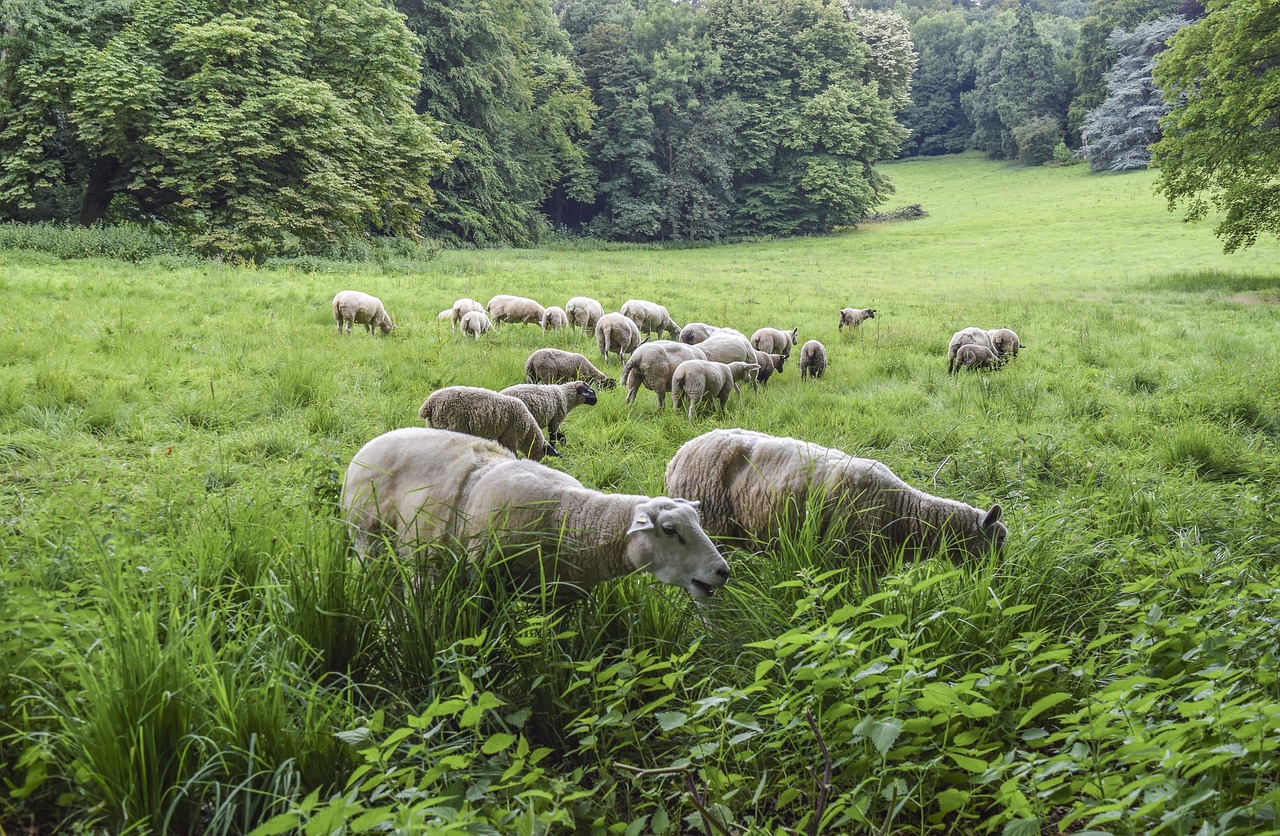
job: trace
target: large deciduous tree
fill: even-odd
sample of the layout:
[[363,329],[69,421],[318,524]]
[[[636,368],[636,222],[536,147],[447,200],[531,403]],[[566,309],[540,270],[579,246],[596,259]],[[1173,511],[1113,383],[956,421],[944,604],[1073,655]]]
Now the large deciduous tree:
[[[430,181],[450,157],[430,122],[412,111],[419,78],[415,40],[399,15],[375,0],[188,0],[180,4],[159,0],[111,3],[71,0],[67,4],[15,3],[3,77],[5,105],[0,112],[0,196],[9,212],[39,210],[42,190],[54,194],[72,177],[84,185],[78,220],[89,224],[106,216],[161,219],[189,232],[203,250],[252,259],[293,248],[319,247],[333,238],[375,230],[414,235],[423,205],[432,200]],[[36,148],[55,153],[42,167],[33,159]]]
[[1208,0],[1205,18],[1181,29],[1158,61],[1154,76],[1174,109],[1161,122],[1163,135],[1152,151],[1160,169],[1157,188],[1167,196],[1171,210],[1185,201],[1188,221],[1203,218],[1214,208],[1224,213],[1216,229],[1227,253],[1255,244],[1260,235],[1280,236],[1280,5],[1271,0]]

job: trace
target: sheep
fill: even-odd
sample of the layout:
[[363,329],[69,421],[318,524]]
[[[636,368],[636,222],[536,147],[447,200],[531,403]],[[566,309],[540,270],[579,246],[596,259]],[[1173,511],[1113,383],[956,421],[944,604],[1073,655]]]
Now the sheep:
[[1006,328],[999,328],[987,331],[992,342],[992,346],[1002,363],[1017,356],[1021,347],[1018,335],[1013,330]]
[[540,321],[542,331],[563,329],[568,326],[569,321],[565,310],[557,306],[552,306],[545,309]]
[[910,486],[882,463],[795,439],[738,429],[710,431],[683,444],[665,470],[665,486],[671,496],[700,501],[705,530],[714,537],[758,543],[777,540],[781,530],[802,524],[807,514],[817,514],[818,536],[839,541],[852,553],[869,546],[880,556],[902,548],[917,556],[928,555],[945,545],[953,562],[1003,549],[1008,533],[999,503],[985,511],[961,502],[931,495]]
[[641,343],[641,335],[634,321],[620,313],[609,313],[603,315],[597,322],[595,328],[596,343],[608,364],[611,353],[616,353],[620,364],[624,362],[623,354],[630,356]]
[[332,310],[339,334],[350,334],[353,324],[363,324],[369,334],[373,334],[376,325],[382,335],[386,335],[396,328],[380,299],[359,291],[345,290],[337,293],[332,299]]
[[660,334],[665,331],[674,339],[679,336],[681,329],[672,319],[664,306],[648,301],[632,299],[624,303],[620,310],[622,314],[635,322],[640,332],[646,336]]
[[486,333],[492,329],[492,324],[483,309],[478,311],[468,311],[461,318],[461,330],[464,335],[472,334],[477,340],[481,334]]
[[460,545],[474,559],[491,549],[517,586],[553,584],[582,590],[641,569],[699,599],[710,597],[730,579],[729,565],[699,525],[697,503],[663,497],[603,493],[587,488],[571,476],[529,460],[521,460],[494,442],[439,429],[401,428],[373,438],[356,453],[347,470],[341,497],[341,511],[359,555],[369,558],[386,536],[402,559],[431,544]]
[[576,380],[561,384],[546,384],[532,383],[518,384],[500,390],[500,394],[512,396],[525,403],[538,425],[546,428],[548,441],[557,445],[563,444],[566,439],[559,429],[568,412],[580,405],[594,406],[597,402],[596,391],[584,382]]
[[756,350],[756,362],[761,366],[753,381],[753,391],[757,391],[766,384],[768,379],[775,373],[781,374],[787,358],[781,355],[768,353]]
[[497,295],[490,300],[487,306],[488,316],[495,325],[506,322],[512,323],[541,324],[545,309],[542,305],[532,299],[509,295]]
[[567,316],[571,324],[582,329],[585,334],[593,333],[598,321],[604,314],[603,308],[600,302],[590,297],[577,296],[569,299],[564,308]]
[[955,369],[955,356],[958,349],[963,345],[972,344],[983,346],[995,352],[994,345],[990,336],[986,330],[976,327],[966,327],[954,333],[949,343],[948,354],[948,373],[953,373]]
[[451,332],[453,332],[461,322],[467,313],[472,312],[484,312],[485,308],[478,301],[468,298],[459,298],[449,310],[451,322]]
[[542,348],[533,352],[526,361],[525,368],[526,380],[530,383],[555,384],[579,380],[607,389],[615,388],[617,382],[600,371],[583,355],[554,348]]
[[825,346],[819,340],[809,340],[801,348],[799,364],[801,380],[805,380],[807,376],[811,376],[815,379],[821,378],[825,372],[828,364]]
[[953,373],[963,367],[971,370],[976,369],[995,369],[1000,367],[1000,358],[993,350],[985,346],[974,344],[966,344],[959,347],[955,353]]
[[659,410],[665,409],[666,394],[670,387],[673,374],[682,361],[693,359],[706,360],[706,356],[700,347],[667,340],[659,340],[641,345],[631,356],[622,368],[621,383],[628,388],[626,403],[632,404],[641,385],[657,393]]
[[840,310],[839,318],[838,331],[843,332],[846,327],[856,328],[866,320],[874,317],[876,313],[876,309],[866,309],[844,308]]
[[678,337],[678,341],[691,345],[696,345],[704,341],[720,328],[704,323],[694,322],[686,325],[681,329]]
[[767,327],[758,329],[752,336],[750,340],[751,345],[757,350],[789,356],[798,338],[798,327],[788,331]]
[[756,351],[743,333],[731,328],[720,328],[704,340],[695,345],[706,354],[706,359],[723,363],[729,363],[738,361],[754,363],[756,359]]
[[739,384],[742,380],[753,379],[759,368],[759,364],[736,361],[728,364],[715,361],[694,359],[681,362],[676,368],[672,376],[673,408],[680,409],[682,399],[687,398],[689,420],[693,421],[697,405],[704,396],[717,397],[719,402],[719,411],[722,416],[732,393],[736,391],[741,395]]
[[451,430],[493,440],[515,453],[520,453],[536,461],[548,456],[560,456],[559,452],[544,437],[528,407],[519,399],[484,388],[465,386],[448,386],[433,392],[420,407],[419,416],[426,420],[429,427]]
[[438,323],[442,323],[445,321],[451,321],[451,333],[454,329],[453,316],[453,311],[451,307],[442,311],[437,314],[436,319]]

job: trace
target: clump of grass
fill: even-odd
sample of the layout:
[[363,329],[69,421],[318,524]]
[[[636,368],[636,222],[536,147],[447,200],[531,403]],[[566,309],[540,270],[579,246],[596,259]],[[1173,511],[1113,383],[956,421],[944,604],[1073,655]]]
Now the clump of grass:
[[1213,426],[1199,423],[1185,423],[1173,428],[1163,440],[1159,448],[1161,456],[1166,465],[1174,468],[1187,467],[1203,478],[1222,481],[1230,481],[1245,477],[1254,471],[1249,455],[1238,437]]

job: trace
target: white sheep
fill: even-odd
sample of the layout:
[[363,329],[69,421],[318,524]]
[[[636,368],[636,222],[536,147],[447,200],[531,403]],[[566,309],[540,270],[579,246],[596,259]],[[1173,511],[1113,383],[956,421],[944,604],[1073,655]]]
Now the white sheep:
[[705,530],[713,536],[766,543],[777,539],[781,529],[800,525],[808,514],[819,514],[816,529],[821,537],[843,541],[853,553],[869,546],[881,554],[903,548],[927,556],[945,544],[951,557],[957,561],[1002,548],[1007,535],[998,503],[987,510],[928,494],[908,485],[879,460],[852,457],[841,451],[798,440],[739,429],[713,430],[683,444],[666,468],[665,483],[670,495],[700,501]]
[[512,451],[538,461],[547,455],[559,456],[558,451],[546,440],[528,407],[520,399],[479,387],[461,386],[448,386],[433,392],[420,407],[419,416],[426,420],[429,427],[451,430],[493,440]]
[[691,345],[696,345],[704,341],[720,329],[715,326],[699,322],[691,322],[681,328],[677,341]]
[[754,332],[750,340],[751,345],[758,350],[785,356],[789,356],[798,338],[798,327],[788,331],[775,328],[764,327]]
[[753,381],[753,391],[757,391],[766,384],[768,379],[775,373],[782,374],[787,357],[777,354],[772,354],[756,350],[756,361],[760,367]]
[[558,306],[550,306],[545,309],[540,321],[542,331],[563,329],[568,326],[569,322],[566,311]]
[[687,398],[689,421],[694,419],[697,406],[704,397],[718,398],[718,410],[722,416],[732,393],[736,391],[741,395],[740,381],[753,379],[759,368],[759,364],[736,361],[728,364],[716,361],[692,359],[681,362],[676,368],[672,376],[673,408],[680,409],[682,400]]
[[579,380],[607,389],[616,387],[616,382],[599,370],[582,354],[551,348],[542,348],[532,352],[525,364],[526,380],[531,383],[556,384]]
[[386,538],[394,539],[396,553],[403,557],[433,545],[465,548],[474,559],[492,549],[517,585],[560,584],[581,589],[641,570],[700,599],[710,596],[729,579],[729,566],[699,525],[697,503],[663,497],[603,493],[589,489],[569,475],[528,460],[520,460],[493,442],[438,429],[404,428],[385,433],[362,446],[347,470],[341,500],[342,515],[351,531],[357,552],[366,557]]
[[576,296],[568,300],[564,308],[571,324],[582,329],[585,334],[594,333],[597,322],[604,314],[603,305],[592,297]]
[[461,330],[464,335],[471,334],[478,340],[480,335],[489,332],[492,328],[492,324],[486,314],[482,309],[477,311],[469,311],[464,314],[461,319]]
[[681,329],[672,319],[664,306],[650,301],[632,299],[624,303],[620,309],[621,313],[635,322],[640,332],[646,336],[661,334],[664,330],[674,339],[679,336]]
[[976,327],[966,327],[954,333],[948,346],[948,373],[955,372],[955,356],[958,349],[963,345],[972,344],[986,347],[994,353],[995,349],[991,337],[986,330]]
[[985,346],[974,344],[964,344],[957,349],[954,358],[953,372],[958,371],[963,367],[970,370],[977,369],[995,369],[1000,367],[1000,359],[996,352]]
[[704,340],[695,344],[705,353],[707,359],[723,363],[740,362],[756,362],[756,350],[746,336],[733,328],[719,328]]
[[530,298],[508,295],[495,295],[487,304],[487,312],[490,319],[494,324],[508,323],[541,324],[545,309],[541,304]]
[[840,310],[839,319],[838,331],[843,332],[846,327],[856,328],[866,320],[874,317],[876,313],[875,309],[866,309],[844,308]]
[[999,328],[987,331],[992,342],[992,346],[1002,363],[1018,356],[1021,345],[1018,335],[1013,330],[1006,328]]
[[624,364],[620,382],[629,390],[625,403],[632,404],[641,385],[655,392],[657,396],[659,409],[665,409],[666,394],[670,389],[672,377],[676,369],[683,361],[692,359],[707,360],[706,356],[699,346],[691,346],[668,340],[658,340],[641,345]]
[[566,440],[559,427],[571,409],[581,405],[594,406],[597,402],[596,391],[583,381],[576,380],[560,384],[527,383],[514,385],[500,390],[500,394],[512,396],[525,403],[537,424],[547,430],[546,436],[551,443],[558,445]]
[[379,298],[359,291],[345,290],[337,293],[332,299],[332,310],[339,334],[350,334],[353,324],[363,324],[369,334],[373,335],[375,326],[384,336],[396,328]]
[[451,332],[455,331],[467,313],[472,312],[484,312],[486,308],[477,301],[469,298],[459,298],[449,310],[451,325]]
[[825,346],[819,340],[809,340],[801,347],[799,366],[801,379],[805,380],[807,376],[811,376],[815,379],[821,378],[825,372],[828,364]]
[[630,356],[641,343],[641,335],[638,327],[633,320],[619,313],[604,314],[596,323],[595,332],[597,346],[608,364],[611,353],[616,353],[620,364],[624,362],[624,355]]

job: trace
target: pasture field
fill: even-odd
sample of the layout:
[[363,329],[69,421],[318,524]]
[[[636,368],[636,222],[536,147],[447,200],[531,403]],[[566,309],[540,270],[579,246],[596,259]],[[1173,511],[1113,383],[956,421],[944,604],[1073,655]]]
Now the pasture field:
[[[927,219],[872,224],[830,237],[669,250],[629,247],[447,252],[418,270],[265,270],[160,258],[136,265],[0,251],[0,830],[97,832],[852,833],[1255,833],[1280,831],[1280,248],[1269,243],[1227,258],[1207,226],[1182,225],[1153,193],[1151,173],[1092,176],[1083,167],[1024,169],[965,156],[890,165],[898,205],[921,203]],[[630,407],[616,388],[569,416],[559,467],[599,490],[661,494],[664,464],[688,438],[726,424],[797,437],[883,461],[914,486],[975,505],[1003,504],[1011,536],[1005,556],[954,566],[938,556],[912,565],[843,555],[801,527],[768,550],[727,552],[734,578],[706,604],[641,575],[602,585],[570,605],[509,592],[461,564],[431,587],[405,583],[413,567],[351,562],[334,506],[346,464],[363,442],[393,427],[418,425],[417,407],[438,386],[460,383],[498,388],[520,381],[526,356],[545,344],[601,355],[581,336],[510,325],[476,342],[449,335],[434,316],[463,295],[483,301],[510,292],[557,304],[584,293],[614,311],[629,297],[663,302],[678,322],[791,327],[826,344],[832,364],[823,380],[802,382],[794,365],[719,416],[661,412],[647,390]],[[946,374],[947,339],[963,326],[1014,327],[1026,348],[998,373]],[[328,300],[345,287],[381,296],[399,327],[388,339],[336,335]],[[878,315],[851,334],[836,333],[838,308],[875,307]]]

